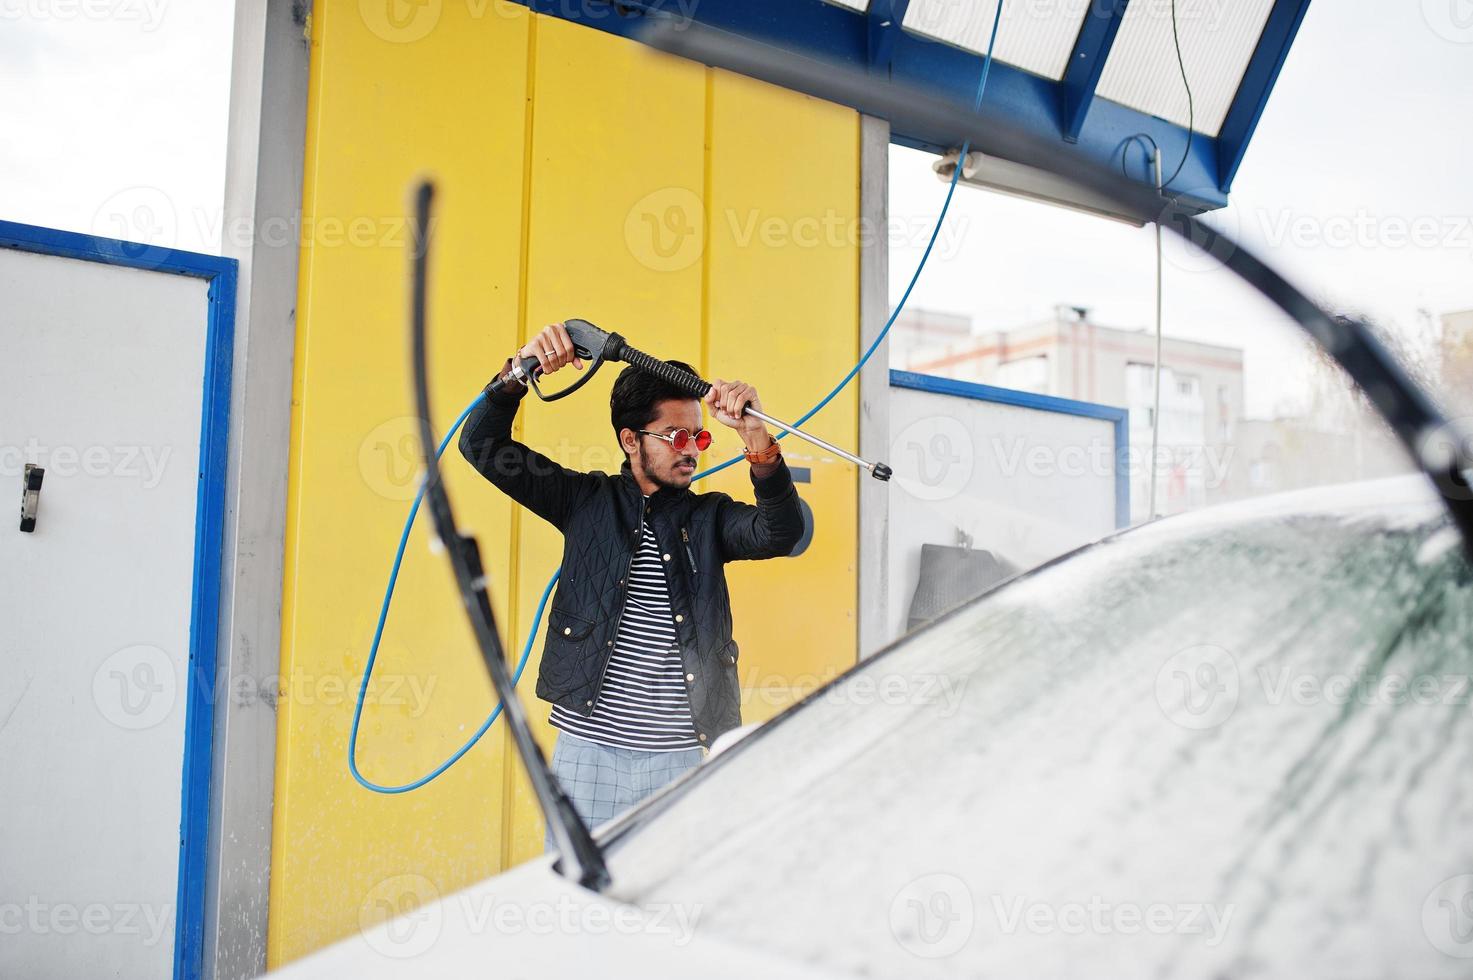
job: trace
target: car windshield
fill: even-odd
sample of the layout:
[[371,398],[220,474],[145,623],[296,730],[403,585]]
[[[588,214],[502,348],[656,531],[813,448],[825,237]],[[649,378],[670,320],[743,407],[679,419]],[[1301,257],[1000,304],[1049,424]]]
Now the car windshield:
[[1473,635],[1473,580],[1458,537],[1419,476],[1295,494],[1175,518],[1119,535],[1012,581],[847,673],[610,831],[615,897],[699,906],[701,929],[727,941],[756,944],[826,967],[875,975],[1113,975],[1248,975],[1267,962],[1278,975],[1450,975],[1468,963],[1444,954],[1469,938],[1458,882],[1473,869],[1473,802],[1465,776],[1473,762],[1469,635]]

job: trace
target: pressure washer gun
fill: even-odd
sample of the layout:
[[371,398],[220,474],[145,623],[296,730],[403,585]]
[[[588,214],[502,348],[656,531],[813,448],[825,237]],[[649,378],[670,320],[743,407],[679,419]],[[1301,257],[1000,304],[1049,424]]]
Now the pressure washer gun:
[[[577,318],[565,320],[564,325],[578,355],[589,365],[580,378],[566,389],[550,394],[544,392],[538,384],[541,367],[537,358],[529,357],[512,363],[510,378],[527,385],[544,401],[554,401],[571,394],[588,382],[605,361],[621,361],[662,378],[698,399],[703,399],[712,387],[710,383],[676,366],[633,348],[618,333],[609,333],[586,321]],[[870,462],[839,448],[820,438],[754,409],[748,403],[743,412],[824,449],[870,472],[877,480],[888,481],[892,474],[891,468],[882,462]],[[497,378],[487,388],[493,394],[507,384],[507,379]]]

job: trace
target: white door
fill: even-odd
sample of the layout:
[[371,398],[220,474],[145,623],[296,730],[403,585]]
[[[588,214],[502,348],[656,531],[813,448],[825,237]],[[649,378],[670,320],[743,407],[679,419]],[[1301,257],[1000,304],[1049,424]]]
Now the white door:
[[[167,977],[173,972],[181,846],[181,810],[194,577],[209,283],[203,278],[0,248],[0,770],[0,977]],[[34,532],[19,531],[22,470],[27,462],[45,469]]]

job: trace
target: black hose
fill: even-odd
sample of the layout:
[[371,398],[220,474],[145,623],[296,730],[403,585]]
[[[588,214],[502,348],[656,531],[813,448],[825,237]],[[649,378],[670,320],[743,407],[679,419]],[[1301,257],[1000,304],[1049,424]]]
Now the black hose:
[[710,383],[674,365],[638,350],[624,342],[613,356],[646,372],[656,376],[698,399],[704,399],[711,387]]
[[426,328],[427,258],[430,208],[435,186],[426,180],[416,187],[413,244],[411,326],[413,376],[419,433],[425,458],[425,497],[438,537],[444,543],[479,650],[502,706],[509,734],[524,763],[536,797],[562,856],[556,866],[562,874],[597,892],[610,883],[604,857],[568,797],[546,766],[546,762],[532,735],[524,707],[516,695],[486,589],[485,572],[475,538],[459,533],[438,467],[430,412]]

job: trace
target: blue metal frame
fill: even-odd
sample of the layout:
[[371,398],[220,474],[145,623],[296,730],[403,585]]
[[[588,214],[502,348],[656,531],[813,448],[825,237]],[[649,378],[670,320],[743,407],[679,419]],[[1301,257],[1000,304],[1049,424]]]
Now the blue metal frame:
[[1276,0],[1217,138],[1219,186],[1225,194],[1230,190],[1251,139],[1309,6],[1310,0]]
[[1089,6],[1060,85],[1061,111],[1064,140],[1076,143],[1094,99],[1099,81],[1130,0],[1097,0]]
[[1038,394],[1000,387],[893,369],[889,371],[889,385],[894,387],[967,398],[992,403],[1107,421],[1112,424],[1115,438],[1115,517],[1117,530],[1127,528],[1130,522],[1130,487],[1128,470],[1125,464],[1129,457],[1129,436],[1128,413],[1126,409],[1056,396]]
[[180,834],[179,878],[176,894],[174,977],[188,980],[202,975],[212,751],[230,399],[238,263],[232,259],[45,228],[0,220],[0,247],[205,279],[209,285],[194,552]]
[[[1114,162],[1133,135],[1148,134],[1161,148],[1164,159],[1177,160],[1186,152],[1184,167],[1167,188],[1186,204],[1207,210],[1225,206],[1231,182],[1309,0],[1277,0],[1237,96],[1222,137],[1214,139],[1159,118],[1095,96],[1096,87],[1128,0],[1092,0],[1063,79],[1059,83],[994,60],[988,84],[987,108],[1036,133],[1071,143],[1092,159]],[[516,0],[533,10],[626,37],[636,37],[648,13],[683,18],[807,56],[874,72],[971,106],[983,60],[978,54],[905,31],[900,27],[910,0],[872,0],[865,14],[822,0],[625,0],[615,3],[563,3],[556,0]],[[916,119],[889,118],[894,143],[940,153],[963,142],[956,133],[932,131]],[[876,115],[860,101],[852,107]]]
[[896,39],[903,33],[903,21],[911,0],[871,0],[867,14],[869,43],[868,48],[868,60],[871,70],[888,75]]

